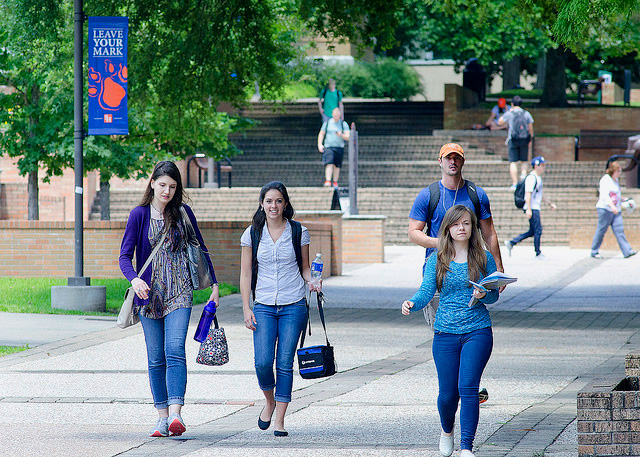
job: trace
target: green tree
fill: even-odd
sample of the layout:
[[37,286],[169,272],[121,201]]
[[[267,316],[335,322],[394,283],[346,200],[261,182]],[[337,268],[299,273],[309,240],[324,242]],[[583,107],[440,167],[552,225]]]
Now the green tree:
[[72,41],[67,40],[67,28],[72,28],[72,15],[67,5],[55,1],[31,2],[17,2],[6,0],[0,4],[0,84],[13,88],[14,92],[0,97],[0,123],[3,127],[0,136],[0,152],[18,159],[17,163],[20,173],[28,176],[28,218],[32,220],[39,218],[38,197],[39,166],[47,169],[43,178],[46,182],[51,176],[60,174],[72,161],[72,139],[73,99],[68,95],[73,93],[73,79],[70,71],[72,59]]
[[[228,134],[247,123],[216,109],[222,101],[237,105],[245,101],[245,88],[256,80],[267,91],[279,91],[285,82],[285,64],[294,54],[295,31],[287,27],[291,21],[285,16],[287,3],[257,0],[222,2],[213,0],[194,2],[186,0],[107,1],[87,0],[84,12],[90,15],[128,15],[130,20],[129,53],[129,105],[130,135],[116,139],[97,137],[87,140],[85,152],[85,170],[100,170],[103,182],[114,175],[125,179],[147,170],[150,164],[162,157],[182,158],[197,151],[218,158],[238,153],[228,140]],[[38,169],[45,168],[45,180],[60,173],[72,163],[73,77],[73,6],[71,0],[4,0],[0,5],[0,84],[15,88],[14,94],[0,96],[0,125],[4,125],[0,140],[1,153],[18,158],[19,173],[29,175],[29,219],[38,219]]]

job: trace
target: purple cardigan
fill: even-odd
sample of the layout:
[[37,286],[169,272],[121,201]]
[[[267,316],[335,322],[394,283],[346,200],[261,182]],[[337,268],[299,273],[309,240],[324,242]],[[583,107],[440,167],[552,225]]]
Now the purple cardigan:
[[[138,276],[132,262],[134,251],[136,256],[136,266],[142,267],[152,252],[152,248],[149,241],[148,236],[150,221],[150,205],[135,207],[130,213],[126,226],[121,246],[119,261],[119,265],[123,274],[129,282]],[[190,219],[198,240],[202,249],[206,252],[209,252],[205,245],[198,227],[196,219],[190,207],[185,204],[184,207]],[[149,285],[151,281],[151,272],[152,266],[150,265],[140,277],[143,280]],[[134,303],[138,306],[144,306],[148,304],[149,300],[138,299],[137,294],[134,299]],[[214,283],[217,282],[213,266],[209,257],[207,255],[207,259]]]

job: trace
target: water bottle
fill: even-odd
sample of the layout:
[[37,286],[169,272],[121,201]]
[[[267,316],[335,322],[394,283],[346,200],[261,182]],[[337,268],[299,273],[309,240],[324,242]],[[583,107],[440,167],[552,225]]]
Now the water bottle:
[[214,301],[209,301],[205,306],[202,313],[196,332],[194,336],[194,340],[201,343],[205,341],[207,337],[216,312],[216,305]]
[[318,286],[322,277],[323,265],[322,257],[321,253],[317,253],[316,256],[311,265],[311,285]]

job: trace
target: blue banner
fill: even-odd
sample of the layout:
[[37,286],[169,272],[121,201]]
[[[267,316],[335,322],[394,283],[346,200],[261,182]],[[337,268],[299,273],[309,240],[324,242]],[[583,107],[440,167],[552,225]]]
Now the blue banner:
[[127,82],[128,78],[127,59],[128,17],[88,17],[88,135],[128,135],[128,120],[127,101],[128,91]]

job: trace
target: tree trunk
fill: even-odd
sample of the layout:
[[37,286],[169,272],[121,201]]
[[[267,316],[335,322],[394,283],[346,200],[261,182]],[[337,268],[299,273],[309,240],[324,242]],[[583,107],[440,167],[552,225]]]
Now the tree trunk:
[[109,181],[100,181],[100,219],[105,221],[110,220],[110,185]]
[[519,88],[520,84],[521,62],[519,55],[509,60],[503,62],[503,91],[514,89],[517,85]]
[[561,46],[556,49],[551,48],[547,50],[546,68],[545,75],[545,86],[542,94],[541,101],[542,105],[552,107],[563,107],[567,105],[566,89],[567,85],[566,72],[565,68],[567,52],[565,48]]
[[535,85],[535,89],[544,89],[544,85],[546,70],[546,52],[542,57],[538,59],[537,64],[537,77]]
[[38,170],[33,171],[28,173],[28,220],[39,220],[39,197],[38,174]]

